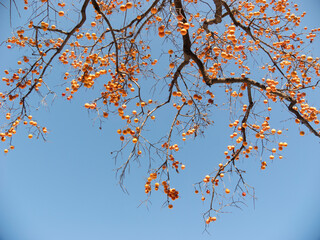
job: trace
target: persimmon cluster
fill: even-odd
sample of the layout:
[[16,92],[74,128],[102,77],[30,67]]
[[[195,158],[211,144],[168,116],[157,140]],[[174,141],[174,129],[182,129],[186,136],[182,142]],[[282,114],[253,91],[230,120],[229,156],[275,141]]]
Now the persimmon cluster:
[[[162,184],[163,190],[163,191],[168,197],[170,199],[173,201],[174,201],[179,198],[179,192],[174,188],[170,188],[167,182],[168,181],[162,181],[161,186]],[[154,173],[150,173],[150,174],[145,185],[145,192],[146,194],[150,193],[152,189],[151,185],[152,181],[157,179],[158,175],[156,172],[152,172]],[[158,182],[157,181],[154,185],[154,190],[157,191],[158,191],[160,187],[160,183]],[[172,204],[168,204],[169,209],[173,208],[173,206]]]

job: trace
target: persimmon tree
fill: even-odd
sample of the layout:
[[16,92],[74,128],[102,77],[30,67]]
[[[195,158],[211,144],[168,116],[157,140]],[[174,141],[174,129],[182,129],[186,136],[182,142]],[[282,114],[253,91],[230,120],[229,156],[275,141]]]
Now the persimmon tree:
[[[98,116],[102,124],[109,118],[120,119],[121,128],[115,129],[114,134],[119,134],[119,150],[113,153],[119,164],[118,169],[120,183],[122,183],[129,166],[134,160],[149,159],[149,172],[146,179],[145,192],[149,197],[153,191],[163,191],[168,208],[173,208],[173,201],[179,198],[179,193],[169,181],[185,168],[184,162],[175,157],[185,141],[193,140],[200,135],[205,135],[207,130],[221,114],[229,114],[230,140],[225,143],[225,153],[217,153],[216,168],[208,170],[208,175],[199,177],[199,182],[195,183],[195,192],[207,205],[207,210],[204,214],[206,224],[216,220],[216,216],[224,207],[235,205],[254,195],[254,189],[244,179],[246,163],[240,160],[251,158],[259,160],[263,171],[274,158],[282,158],[281,152],[286,148],[287,144],[277,123],[279,118],[293,120],[302,135],[309,131],[316,138],[320,137],[318,115],[320,111],[308,101],[308,97],[318,93],[320,59],[311,55],[309,46],[320,29],[310,29],[299,25],[306,13],[301,13],[297,4],[287,0],[215,0],[211,1],[189,0],[133,0],[129,1],[99,0],[65,1],[45,0],[24,0],[23,14],[28,16],[28,22],[17,28],[4,44],[13,52],[22,47],[23,53],[16,69],[3,71],[0,99],[2,114],[0,136],[5,154],[14,149],[14,136],[25,126],[29,132],[27,138],[39,137],[46,139],[48,129],[32,118],[32,112],[43,101],[55,95],[60,96],[68,101],[91,90],[96,96],[89,102],[84,102],[82,106]],[[166,129],[156,130],[156,115],[167,122]],[[232,175],[234,186],[224,182],[225,175]],[[62,79],[52,76],[56,69],[62,70]],[[127,153],[126,157],[119,157],[119,153]],[[286,109],[280,115],[279,107]]]

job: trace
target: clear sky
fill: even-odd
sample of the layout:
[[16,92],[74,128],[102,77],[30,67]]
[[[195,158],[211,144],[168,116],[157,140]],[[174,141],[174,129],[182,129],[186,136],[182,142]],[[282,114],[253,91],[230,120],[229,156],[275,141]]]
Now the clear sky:
[[[188,141],[179,156],[186,163],[187,169],[174,179],[175,185],[181,195],[171,210],[162,206],[165,200],[163,194],[158,193],[152,194],[151,203],[146,204],[145,200],[144,185],[148,164],[141,161],[141,166],[133,164],[125,182],[129,194],[125,194],[118,185],[114,170],[116,165],[109,152],[119,148],[118,136],[115,131],[117,124],[116,120],[108,119],[99,131],[99,123],[94,121],[94,115],[87,112],[83,105],[85,97],[76,97],[71,103],[64,100],[58,99],[33,115],[46,125],[50,131],[47,142],[37,139],[28,140],[25,131],[17,135],[15,141],[16,149],[8,154],[0,153],[0,240],[60,240],[151,239],[212,239],[307,240],[320,240],[320,149],[319,140],[310,134],[299,138],[297,128],[292,128],[286,133],[288,145],[283,160],[276,160],[264,171],[259,170],[260,162],[252,158],[248,164],[247,181],[255,187],[257,199],[254,204],[249,198],[242,210],[229,208],[230,213],[221,214],[216,222],[212,223],[209,229],[210,234],[203,233],[204,225],[202,214],[206,209],[199,197],[193,193],[193,184],[212,169],[220,159],[214,156],[223,151],[226,143],[222,140],[227,130],[219,126],[219,122],[223,123],[224,117],[216,120],[216,127],[212,128],[205,138],[200,138],[194,142]],[[308,12],[304,25],[320,28],[320,0],[304,0],[301,9]],[[1,73],[10,63],[13,67],[18,55],[12,53],[1,45],[0,69]],[[9,16],[7,10],[0,6],[1,42],[10,34]],[[320,56],[319,41],[314,46],[315,55]],[[50,79],[60,78],[61,74],[56,71],[51,74]],[[283,127],[292,126],[287,122],[283,122]],[[163,126],[158,122],[159,130]]]

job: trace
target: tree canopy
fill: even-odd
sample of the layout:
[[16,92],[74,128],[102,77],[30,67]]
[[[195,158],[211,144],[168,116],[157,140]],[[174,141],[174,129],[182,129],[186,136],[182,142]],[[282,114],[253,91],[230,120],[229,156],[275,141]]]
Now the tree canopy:
[[[5,116],[1,121],[1,137],[4,152],[9,154],[14,148],[14,136],[24,126],[29,132],[26,141],[35,137],[46,139],[51,126],[44,126],[31,116],[34,110],[57,96],[72,102],[76,95],[93,94],[91,101],[83,103],[83,107],[97,116],[102,127],[111,118],[118,118],[122,126],[111,134],[119,134],[119,149],[112,154],[118,161],[119,180],[121,185],[131,163],[146,158],[149,162],[149,172],[146,178],[145,193],[149,195],[154,191],[163,191],[168,208],[173,208],[173,201],[179,198],[179,192],[169,180],[183,174],[184,162],[176,157],[177,152],[183,151],[184,142],[206,135],[207,131],[223,113],[229,115],[230,139],[225,145],[225,152],[216,153],[215,167],[208,166],[208,175],[199,176],[199,181],[194,184],[195,192],[208,207],[203,216],[207,224],[216,220],[216,215],[228,206],[236,206],[250,197],[255,198],[253,186],[245,181],[246,159],[253,158],[261,161],[261,170],[265,170],[270,162],[277,158],[282,159],[282,151],[288,146],[282,134],[286,129],[279,129],[279,119],[295,122],[301,137],[307,133],[320,137],[318,116],[320,112],[312,101],[319,91],[319,58],[312,55],[310,47],[320,29],[309,29],[300,25],[306,13],[299,10],[298,4],[285,0],[220,0],[208,1],[186,0],[107,1],[87,0],[81,1],[25,0],[23,14],[28,15],[28,21],[20,26],[6,42],[7,48],[15,51],[20,47],[23,53],[15,68],[8,66],[4,73],[0,96],[1,109]],[[56,69],[63,69],[63,78],[53,77]],[[167,129],[157,129],[157,121],[166,122]],[[232,182],[224,182],[225,176],[231,176]]]

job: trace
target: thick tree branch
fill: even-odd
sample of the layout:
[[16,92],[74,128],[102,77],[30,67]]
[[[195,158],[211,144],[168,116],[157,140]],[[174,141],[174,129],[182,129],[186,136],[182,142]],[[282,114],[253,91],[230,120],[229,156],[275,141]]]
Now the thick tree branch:
[[215,6],[216,6],[215,19],[213,20],[215,24],[223,22],[222,21],[222,1],[220,0],[214,0]]
[[[287,100],[289,103],[288,110],[294,114],[301,122],[303,124],[312,132],[315,136],[320,137],[320,135],[310,124],[307,119],[303,118],[300,113],[296,110],[294,108],[295,104],[296,106],[297,101],[289,95],[277,89],[278,90],[270,92],[270,94],[273,94],[283,99]],[[238,83],[247,83],[249,87],[249,85],[257,87],[264,91],[268,90],[266,86],[254,80],[244,77],[246,78],[214,78],[210,79],[207,83],[209,85],[217,84]]]

